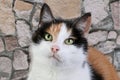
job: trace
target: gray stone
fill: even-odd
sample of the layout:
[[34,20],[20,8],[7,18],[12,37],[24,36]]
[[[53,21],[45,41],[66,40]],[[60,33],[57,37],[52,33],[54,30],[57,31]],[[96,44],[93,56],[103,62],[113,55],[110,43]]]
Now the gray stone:
[[110,4],[111,8],[112,15],[114,23],[114,29],[119,30],[120,30],[120,1],[116,1],[116,2]]
[[110,3],[112,3],[116,1],[120,1],[118,0],[110,0]]
[[84,7],[84,11],[87,12],[91,12],[92,14],[92,23],[95,24],[96,24],[108,16],[109,6],[108,8],[109,2],[109,0],[103,0],[105,1],[101,0],[84,0],[83,5]]
[[109,30],[113,30],[113,21],[111,16],[108,16],[96,24],[93,24],[92,27],[94,29],[101,29],[104,30],[102,29]]
[[[22,80],[22,79],[27,77],[28,71],[24,70],[26,71],[15,71],[13,75],[11,80]],[[25,80],[26,80],[26,79],[25,78]]]
[[4,56],[9,58],[12,59],[13,59],[13,52],[11,51],[3,51],[5,52],[1,52],[0,55],[0,56]]
[[111,64],[112,62],[113,64],[113,59],[111,55],[105,55]]
[[114,31],[110,31],[108,34],[108,39],[116,39],[117,37],[117,33]]
[[4,51],[4,45],[2,39],[0,37],[0,52]]
[[14,53],[14,57],[13,66],[15,70],[23,70],[28,69],[28,65],[27,56],[22,50],[16,50]]
[[96,31],[98,32],[93,32],[89,34],[87,40],[88,38],[89,45],[94,45],[98,43],[98,42],[105,41],[107,37],[107,33],[108,35],[107,31]]
[[33,27],[32,30],[35,31],[38,27],[40,16],[41,8],[40,10],[40,5],[38,3],[35,7],[35,10],[33,15],[32,22]]
[[10,59],[6,57],[0,57],[0,80],[9,80],[11,76],[12,68],[12,63]]
[[22,19],[29,20],[29,15],[30,17],[31,10],[27,11],[17,11],[16,9],[17,19],[21,19],[20,18]]
[[115,48],[114,56],[113,60],[114,58],[114,64],[117,70],[120,70],[120,48],[116,49]]
[[9,80],[5,77],[0,77],[0,80]]
[[116,42],[119,46],[120,44],[120,35],[119,35],[116,40]]
[[44,0],[25,0],[23,1],[34,3],[44,3]]
[[26,24],[26,22],[25,21],[17,20],[16,25],[17,33],[18,37],[17,35],[18,39],[18,41],[21,47],[29,46],[29,45],[31,41],[31,35],[30,26]]
[[113,52],[116,47],[117,47],[115,42],[113,41],[105,41],[107,42],[103,42],[99,44],[96,46],[98,50],[99,50],[105,54],[107,54]]
[[4,38],[6,47],[6,50],[11,51],[19,47],[19,45],[16,37],[12,36],[9,36]]

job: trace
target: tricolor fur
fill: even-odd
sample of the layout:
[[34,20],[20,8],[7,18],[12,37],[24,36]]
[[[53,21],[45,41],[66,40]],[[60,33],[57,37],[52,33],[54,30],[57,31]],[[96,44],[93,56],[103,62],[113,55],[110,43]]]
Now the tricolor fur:
[[100,74],[100,76],[104,79],[99,79],[99,78],[96,80],[120,80],[120,78],[118,76],[117,72],[114,67],[109,61],[105,55],[96,49],[92,47],[89,47],[88,50],[88,54],[89,52],[88,56],[88,60],[90,64],[91,64],[93,69],[98,73]]
[[[32,58],[31,66],[29,75],[27,80],[98,80],[92,78],[94,75],[92,70],[89,65],[87,58],[88,52],[87,54],[87,50],[88,44],[87,46],[87,41],[84,37],[84,32],[85,32],[87,28],[86,27],[90,26],[90,17],[91,17],[90,13],[87,13],[81,17],[73,19],[67,20],[62,19],[58,19],[54,18],[50,9],[48,5],[46,4],[44,4],[41,11],[40,20],[40,24],[38,29],[34,33],[32,38],[33,42],[30,47],[30,51]],[[54,53],[55,52],[51,50],[54,45],[60,48]],[[70,39],[72,42],[72,44],[68,44],[67,45],[66,40]],[[45,39],[46,33],[48,36],[48,40]],[[50,41],[49,39],[50,37]]]

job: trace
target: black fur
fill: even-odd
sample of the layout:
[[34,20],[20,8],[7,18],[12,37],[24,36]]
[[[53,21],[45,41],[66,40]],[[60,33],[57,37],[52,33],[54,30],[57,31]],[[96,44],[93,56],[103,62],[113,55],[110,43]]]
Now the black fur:
[[89,13],[87,13],[81,17],[77,17],[79,18],[64,20],[66,19],[55,19],[51,11],[51,10],[47,4],[44,4],[41,10],[40,19],[40,25],[39,27],[35,32],[32,37],[33,42],[36,43],[40,43],[41,39],[42,40],[45,33],[45,30],[51,26],[53,24],[65,23],[67,27],[67,28],[72,30],[72,32],[71,36],[75,37],[76,38],[73,45],[77,46],[78,47],[82,47],[80,46],[84,47],[85,52],[87,49],[87,41],[83,36],[84,31],[84,27],[86,27],[86,25],[85,25],[88,18],[89,17],[92,15]]
[[92,75],[93,73],[92,80],[104,80],[102,76],[99,74],[93,69],[92,70]]
[[65,23],[66,24],[68,29],[72,29],[72,33],[71,36],[76,38],[74,44],[72,44],[78,47],[82,47],[80,46],[84,47],[85,50],[87,50],[87,41],[83,36],[83,31],[79,29],[76,28],[76,25],[73,26],[73,21],[71,20],[64,20],[60,19],[56,19],[51,22],[42,23],[40,27],[37,29],[33,35],[32,39],[34,43],[41,43],[39,42],[43,39],[45,32],[45,30],[51,26],[53,24]]

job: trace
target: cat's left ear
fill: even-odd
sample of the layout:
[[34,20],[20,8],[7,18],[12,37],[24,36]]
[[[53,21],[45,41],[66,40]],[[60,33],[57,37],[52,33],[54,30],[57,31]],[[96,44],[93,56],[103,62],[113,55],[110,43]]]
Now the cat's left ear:
[[76,27],[84,32],[84,33],[88,33],[89,29],[91,25],[91,13],[87,13],[85,14],[81,17],[76,19],[75,22]]
[[40,24],[45,22],[49,22],[53,20],[54,18],[51,10],[49,6],[45,3],[44,3],[41,10],[40,17],[40,23],[39,21]]

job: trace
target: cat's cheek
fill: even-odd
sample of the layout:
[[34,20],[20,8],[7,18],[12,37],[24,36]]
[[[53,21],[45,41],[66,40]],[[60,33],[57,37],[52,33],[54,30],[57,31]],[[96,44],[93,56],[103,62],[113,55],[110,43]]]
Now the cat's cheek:
[[41,43],[36,45],[36,47],[34,44],[35,48],[33,49],[37,49],[33,51],[38,51],[36,53],[40,54],[42,56],[46,56],[46,58],[49,54],[50,56],[51,48],[50,50],[51,46],[51,43],[47,41],[43,41],[45,40],[41,41]]
[[68,45],[68,46],[64,48],[67,50],[66,53],[70,54],[68,55],[73,54],[77,54],[75,53],[79,50],[74,46],[72,45]]

